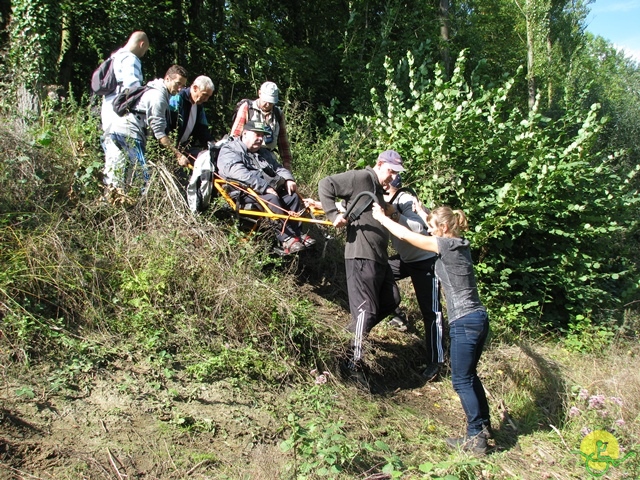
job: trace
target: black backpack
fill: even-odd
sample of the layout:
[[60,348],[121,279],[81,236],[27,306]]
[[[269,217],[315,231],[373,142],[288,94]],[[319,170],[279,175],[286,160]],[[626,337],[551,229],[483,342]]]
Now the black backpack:
[[113,56],[111,56],[100,64],[98,68],[93,72],[91,80],[91,88],[95,95],[105,96],[114,92],[118,85],[113,66]]
[[[232,124],[234,124],[239,110],[244,103],[248,103],[249,110],[257,110],[252,107],[252,100],[245,98],[238,102],[235,107],[232,119]],[[281,124],[282,117],[282,113],[280,109],[275,104],[273,109],[275,116],[276,121]]]
[[134,86],[126,89],[116,95],[113,101],[113,109],[116,114],[120,116],[124,116],[129,113],[136,113],[135,108],[143,94],[150,88],[147,86]]

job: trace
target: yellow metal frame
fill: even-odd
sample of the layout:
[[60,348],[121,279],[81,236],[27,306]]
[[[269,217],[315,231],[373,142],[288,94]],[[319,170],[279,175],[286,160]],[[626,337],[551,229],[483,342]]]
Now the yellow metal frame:
[[[213,183],[215,188],[218,192],[235,212],[239,215],[257,219],[266,218],[274,221],[279,220],[287,221],[292,220],[312,224],[329,226],[333,225],[331,221],[325,219],[315,218],[318,217],[324,217],[324,210],[313,207],[307,207],[301,216],[296,216],[276,213],[271,210],[268,205],[256,192],[240,183],[226,180],[219,178],[214,178]],[[260,207],[262,210],[249,210],[240,208],[238,204],[230,195],[226,187],[230,187],[250,195]]]

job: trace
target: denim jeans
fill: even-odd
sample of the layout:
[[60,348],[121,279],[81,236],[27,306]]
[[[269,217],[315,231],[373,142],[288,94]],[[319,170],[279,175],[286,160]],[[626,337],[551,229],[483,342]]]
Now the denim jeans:
[[105,164],[105,183],[127,190],[131,186],[133,182],[142,183],[141,188],[141,193],[145,192],[150,179],[150,173],[145,158],[145,144],[141,140],[120,134],[112,133],[104,139],[103,146],[106,155]]
[[480,433],[485,425],[490,425],[489,407],[482,383],[477,374],[477,367],[489,330],[488,317],[486,311],[476,311],[455,320],[450,324],[450,332],[451,346],[450,350],[451,364],[451,376],[454,389],[458,394],[467,418],[467,436],[474,436]]

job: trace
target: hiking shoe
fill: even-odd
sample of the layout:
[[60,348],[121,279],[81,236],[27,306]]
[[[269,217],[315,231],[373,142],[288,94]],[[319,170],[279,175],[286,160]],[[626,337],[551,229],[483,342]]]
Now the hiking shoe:
[[400,331],[406,331],[408,327],[408,321],[405,313],[398,308],[395,315],[392,319],[388,321],[388,325]]
[[285,254],[289,254],[296,253],[306,248],[304,244],[300,240],[300,238],[296,237],[290,237],[290,238],[282,242],[282,248]]
[[300,239],[300,240],[306,248],[310,247],[314,245],[315,245],[316,241],[314,238],[307,234],[303,234]]
[[404,323],[402,321],[399,317],[395,317],[388,321],[388,325],[397,330],[403,332],[407,330],[407,325]]
[[453,449],[460,449],[463,451],[478,455],[482,455],[486,454],[488,448],[487,439],[484,432],[472,437],[466,436],[458,438],[446,438],[446,445]]
[[432,382],[436,380],[440,373],[441,368],[441,364],[437,363],[430,363],[421,374],[422,378],[428,382]]
[[343,379],[355,385],[359,389],[371,393],[371,387],[363,366],[361,362],[354,363],[353,361],[347,360],[343,360],[340,364],[340,372]]

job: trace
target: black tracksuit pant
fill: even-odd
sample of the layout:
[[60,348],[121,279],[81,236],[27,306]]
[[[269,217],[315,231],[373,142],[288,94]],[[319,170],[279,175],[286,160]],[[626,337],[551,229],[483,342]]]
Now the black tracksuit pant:
[[423,317],[426,347],[428,354],[429,363],[444,363],[443,337],[443,322],[439,292],[439,282],[435,274],[435,267],[436,257],[416,262],[403,262],[397,254],[389,258],[389,263],[395,280],[410,277],[413,285],[419,307]]
[[381,264],[372,260],[356,258],[357,259],[345,259],[347,283],[350,311],[352,317],[347,329],[355,335],[352,341],[352,350],[353,356],[351,360],[357,365],[363,358],[363,344],[368,334],[374,326],[394,311],[400,302],[400,292],[395,282],[389,264]]

